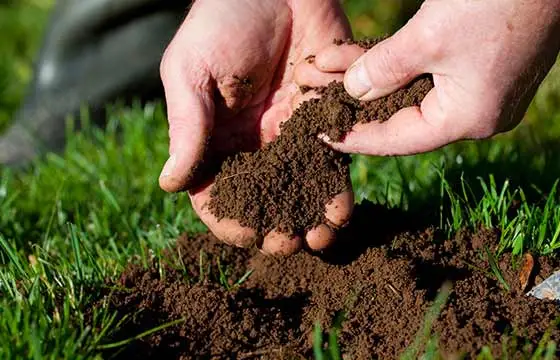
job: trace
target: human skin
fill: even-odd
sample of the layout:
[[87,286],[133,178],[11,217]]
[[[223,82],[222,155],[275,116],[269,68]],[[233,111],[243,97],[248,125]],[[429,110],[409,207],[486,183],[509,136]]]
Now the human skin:
[[396,33],[365,53],[357,46],[329,46],[318,53],[313,64],[301,64],[296,70],[298,84],[314,86],[323,85],[332,80],[344,79],[345,88],[350,95],[361,100],[371,100],[384,96],[405,85],[420,74],[433,74],[435,86],[419,106],[401,110],[385,123],[357,124],[341,143],[334,143],[323,137],[332,147],[342,152],[375,155],[406,155],[431,151],[453,142],[466,139],[483,139],[512,129],[521,121],[538,87],[553,64],[560,50],[560,0],[426,0],[413,18]]
[[[212,175],[200,180],[199,166],[203,159],[255,148],[274,139],[279,133],[279,124],[290,117],[293,109],[301,100],[301,94],[294,80],[294,66],[326,46],[335,38],[347,38],[351,35],[348,23],[337,0],[197,0],[163,56],[161,67],[161,76],[165,90],[169,125],[170,157],[163,169],[159,179],[161,188],[169,192],[188,191],[193,207],[201,219],[218,238],[230,244],[245,247],[258,242],[262,251],[269,254],[291,254],[304,246],[313,250],[321,250],[334,242],[336,229],[347,222],[352,212],[354,194],[350,191],[338,195],[326,207],[326,223],[308,232],[303,239],[299,237],[291,238],[274,230],[262,239],[258,239],[255,230],[241,226],[237,220],[225,219],[218,221],[208,208],[213,181]],[[250,86],[244,85],[244,79],[248,79]]]

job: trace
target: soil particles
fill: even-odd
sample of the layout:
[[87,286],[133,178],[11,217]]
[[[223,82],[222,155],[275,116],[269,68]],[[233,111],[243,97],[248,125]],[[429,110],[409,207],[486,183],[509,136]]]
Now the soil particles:
[[[350,97],[341,82],[334,82],[325,87],[314,89],[321,97],[303,103],[281,127],[281,133],[275,140],[256,151],[235,154],[225,160],[215,180],[209,208],[219,220],[226,218],[236,219],[244,226],[255,229],[260,236],[265,235],[275,229],[290,235],[300,235],[320,224],[325,222],[325,206],[338,194],[350,189],[349,172],[350,157],[329,148],[317,135],[326,134],[331,140],[340,141],[358,122],[385,121],[402,108],[419,105],[433,85],[431,77],[423,76],[407,86],[384,98],[369,102],[361,102]],[[380,40],[368,39],[360,42],[345,41],[368,49]],[[312,61],[314,57],[308,57],[307,61]],[[311,90],[308,86],[303,91]],[[337,44],[345,43],[339,40]]]
[[[412,358],[437,345],[445,358],[473,357],[484,347],[496,356],[519,357],[534,350],[542,339],[560,341],[560,331],[555,323],[560,314],[557,304],[525,296],[524,291],[542,280],[560,265],[553,259],[536,257],[515,259],[507,253],[495,259],[499,235],[496,231],[461,232],[451,240],[432,228],[415,225],[415,220],[399,212],[364,203],[356,207],[349,225],[341,230],[335,245],[321,253],[300,253],[288,258],[266,257],[256,249],[239,249],[220,244],[211,234],[183,236],[165,259],[146,267],[131,264],[117,283],[109,283],[106,292],[96,306],[108,305],[123,323],[110,337],[108,343],[124,341],[166,324],[173,323],[115,350],[108,350],[106,356],[127,359],[311,359],[314,355],[314,338],[322,339],[315,346],[326,348],[330,339],[336,339],[344,359],[393,359],[405,354]],[[287,233],[300,234],[324,221],[324,206],[337,194],[349,189],[349,157],[327,147],[317,136],[324,133],[333,140],[340,140],[358,122],[384,121],[401,108],[419,104],[433,85],[431,77],[421,77],[407,87],[379,100],[363,103],[349,97],[340,82],[314,90],[322,96],[302,104],[282,127],[280,136],[257,152],[236,154],[225,161],[217,177],[209,206],[218,218],[234,218],[264,235],[275,228]],[[372,46],[375,40],[360,44],[365,48]]]
[[[320,323],[326,344],[329,332],[337,331],[339,347],[344,359],[394,359],[409,351],[410,358],[418,358],[428,344],[438,344],[444,358],[472,358],[485,346],[496,356],[522,357],[522,353],[531,353],[545,336],[554,341],[560,341],[560,331],[554,323],[560,314],[557,304],[525,296],[522,289],[527,275],[523,259],[504,254],[496,261],[492,254],[496,251],[499,235],[496,231],[482,230],[475,233],[465,231],[450,239],[432,229],[404,231],[401,225],[409,220],[401,214],[366,203],[357,207],[350,225],[342,231],[337,245],[319,256],[303,252],[288,258],[266,257],[255,249],[239,249],[220,244],[211,234],[184,236],[178,240],[176,251],[169,255],[171,266],[154,265],[148,269],[132,265],[98,304],[106,304],[121,316],[133,314],[112,337],[111,342],[128,339],[160,325],[182,318],[184,322],[164,329],[129,344],[126,348],[107,354],[119,358],[154,359],[313,359],[314,326]],[[529,286],[533,286],[551,274],[559,264],[551,258],[535,258],[535,266],[529,277]],[[425,326],[437,337],[422,337]],[[247,271],[252,271],[248,278],[242,278]],[[446,284],[451,284],[445,299]]]

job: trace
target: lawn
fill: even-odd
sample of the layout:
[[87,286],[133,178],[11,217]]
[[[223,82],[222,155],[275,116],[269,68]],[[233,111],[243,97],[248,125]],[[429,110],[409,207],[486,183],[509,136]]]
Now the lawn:
[[[205,228],[196,217],[185,194],[169,195],[159,189],[157,180],[161,166],[167,158],[167,130],[164,110],[160,102],[126,107],[116,104],[109,106],[107,127],[103,130],[90,125],[85,111],[80,120],[84,130],[71,137],[64,153],[48,155],[23,173],[0,168],[0,358],[100,359],[104,351],[126,347],[134,338],[115,343],[113,335],[124,322],[106,306],[92,306],[120,276],[131,261],[146,266],[160,264],[157,268],[165,272],[166,253],[173,250],[176,239],[183,233],[194,234],[204,232]],[[516,258],[529,251],[536,255],[555,256],[560,245],[560,196],[557,192],[560,170],[557,153],[560,130],[560,66],[556,66],[545,82],[531,106],[524,123],[511,133],[486,141],[456,144],[436,152],[417,156],[394,158],[355,157],[351,170],[357,201],[367,200],[420,217],[450,237],[464,229],[494,228],[499,231],[499,244],[494,250],[496,257],[511,252]],[[27,0],[15,3],[0,4],[0,129],[7,125],[21,98],[31,74],[31,64],[50,1]],[[403,2],[349,1],[345,4],[358,36],[392,32],[403,20],[394,15]],[[554,345],[544,341],[535,352],[535,358],[555,357]],[[336,346],[331,344],[330,353],[315,345],[316,359],[336,358]],[[147,336],[175,324],[167,321],[135,335]],[[424,348],[429,359],[439,357],[429,342]],[[480,358],[492,358],[482,348]],[[316,339],[322,338],[318,328]]]

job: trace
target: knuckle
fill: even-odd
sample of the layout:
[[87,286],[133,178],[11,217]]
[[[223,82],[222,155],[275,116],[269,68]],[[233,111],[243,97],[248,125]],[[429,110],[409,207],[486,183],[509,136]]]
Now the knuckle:
[[159,68],[159,72],[161,80],[165,84],[172,76],[173,69],[176,68],[175,64],[177,61],[174,56],[175,52],[171,43],[164,52],[160,61]]
[[438,29],[437,24],[435,25],[428,25],[420,27],[418,37],[419,41],[416,42],[417,46],[422,47],[419,50],[429,59],[431,60],[440,58],[443,53],[443,44],[442,37],[440,29]]
[[167,78],[168,74],[169,62],[169,46],[165,51],[160,62],[159,69],[160,79],[161,77],[162,82],[165,82]]

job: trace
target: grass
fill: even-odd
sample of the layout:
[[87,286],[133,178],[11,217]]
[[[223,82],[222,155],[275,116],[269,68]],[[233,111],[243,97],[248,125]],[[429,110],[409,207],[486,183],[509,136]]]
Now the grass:
[[6,127],[21,101],[27,84],[32,76],[32,64],[47,16],[47,11],[50,7],[53,0],[10,0],[0,2],[0,131]]
[[412,344],[401,357],[402,360],[411,360],[419,358],[419,355],[422,354],[422,349],[425,348],[425,353],[423,357],[431,359],[438,358],[437,349],[437,339],[432,336],[432,326],[439,316],[441,309],[446,303],[450,294],[452,285],[448,283],[445,283],[440,290],[436,298],[427,313],[426,313],[423,326],[419,330]]
[[[105,342],[119,325],[116,317],[102,308],[93,310],[87,306],[105,285],[105,279],[116,279],[130,260],[147,266],[152,261],[163,262],[162,254],[182,232],[197,233],[205,230],[191,209],[186,194],[166,195],[158,188],[157,177],[167,154],[166,114],[160,104],[117,106],[110,107],[107,128],[103,130],[90,126],[86,111],[80,119],[84,130],[71,138],[65,152],[59,155],[51,154],[23,174],[0,168],[0,358],[95,359],[104,347],[123,345]],[[488,256],[498,256],[506,250],[520,255],[529,250],[536,254],[555,255],[560,245],[560,197],[557,191],[560,165],[557,159],[560,130],[560,70],[556,67],[532,104],[525,123],[514,132],[491,141],[460,143],[433,153],[410,157],[392,158],[355,157],[352,174],[357,200],[366,198],[378,203],[424,214],[450,234],[465,227],[475,229],[481,226],[499,228],[501,235],[500,246]],[[0,51],[0,127],[5,126],[21,100],[23,90],[31,75],[31,61],[50,1],[27,1],[0,4]],[[406,1],[382,2],[347,1],[345,5],[359,35],[392,31],[402,19],[388,21]],[[246,276],[233,283],[227,269],[219,267],[206,275],[228,287],[234,287],[246,280]],[[327,333],[328,350],[316,346],[325,359],[337,359],[336,327]],[[437,358],[437,340],[422,332],[427,358]],[[551,358],[557,346],[544,339],[534,358]],[[481,349],[481,359],[489,359],[487,350]],[[323,332],[318,328],[316,335],[323,342]]]

